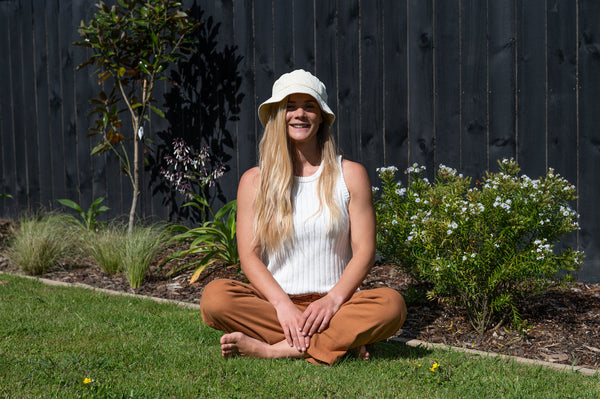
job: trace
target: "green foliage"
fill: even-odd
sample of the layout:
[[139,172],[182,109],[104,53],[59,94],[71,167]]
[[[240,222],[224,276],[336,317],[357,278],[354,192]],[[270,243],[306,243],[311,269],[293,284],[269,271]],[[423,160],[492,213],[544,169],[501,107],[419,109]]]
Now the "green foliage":
[[554,246],[561,237],[579,228],[577,213],[571,209],[568,202],[575,199],[575,188],[551,169],[541,179],[533,180],[526,176],[519,177],[519,168],[514,160],[499,160],[500,172],[488,173],[474,188],[470,188],[471,180],[456,173],[453,169],[440,165],[434,185],[420,175],[425,168],[415,165],[408,169],[409,185],[405,188],[395,181],[396,167],[378,169],[382,188],[375,202],[378,226],[377,244],[379,253],[387,260],[398,264],[418,280],[429,282],[433,287],[428,294],[430,298],[439,298],[464,307],[473,327],[482,334],[493,322],[511,315],[515,325],[522,323],[514,301],[521,295],[543,288],[549,279],[555,279],[559,270],[572,271],[577,269],[582,261],[583,254],[570,248],[560,249]]
[[11,198],[13,197],[9,194],[0,194],[0,199],[7,198]]
[[15,229],[13,238],[7,252],[8,259],[16,266],[27,274],[32,275],[41,275],[64,259],[78,255],[78,236],[70,223],[70,219],[63,215],[50,213],[42,216],[35,215],[23,217]]
[[[98,11],[89,23],[82,21],[77,31],[84,40],[73,44],[91,49],[91,57],[76,68],[80,69],[89,65],[96,65],[95,73],[99,84],[113,83],[109,92],[102,90],[97,97],[89,100],[94,107],[90,113],[97,115],[94,127],[90,129],[90,136],[100,134],[101,138],[91,154],[101,154],[107,151],[113,151],[119,158],[122,171],[126,173],[130,179],[134,190],[129,221],[129,231],[132,230],[139,189],[139,173],[141,160],[139,156],[139,142],[144,136],[143,122],[150,119],[151,111],[163,118],[164,112],[155,105],[156,101],[151,95],[157,80],[166,78],[165,72],[172,63],[185,56],[190,50],[186,46],[191,42],[190,35],[199,25],[181,9],[181,2],[173,0],[119,0],[117,4],[110,7],[100,0],[96,5]],[[118,114],[128,110],[132,125],[131,134],[127,140],[122,131],[122,122]],[[134,141],[134,151],[133,170],[123,142]]]
[[76,211],[79,215],[81,219],[81,222],[77,221],[82,226],[86,229],[93,231],[97,230],[100,224],[97,219],[99,214],[109,210],[109,208],[105,206],[99,204],[105,199],[101,197],[92,202],[92,203],[87,211],[84,211],[78,204],[71,200],[65,199],[59,199],[58,202]]
[[97,231],[88,231],[85,236],[84,251],[95,259],[104,273],[111,274],[116,274],[122,271],[123,265],[123,244],[127,239],[127,229],[119,224],[111,224]]
[[133,289],[139,288],[151,264],[152,259],[163,249],[168,239],[168,231],[161,226],[154,226],[137,226],[130,232],[123,237],[120,246],[123,272]]
[[[175,236],[174,240],[181,242],[190,242],[188,248],[170,255],[170,259],[178,259],[186,257],[190,255],[202,255],[201,259],[197,261],[189,263],[184,266],[186,268],[196,266],[195,271],[191,278],[190,283],[195,282],[207,267],[221,261],[223,266],[239,266],[240,263],[236,239],[236,225],[237,203],[235,199],[225,205],[214,215],[214,219],[206,222],[196,228],[191,229],[185,226],[176,226],[175,231],[179,230],[183,232]],[[181,268],[175,268],[170,273],[174,273],[183,269]]]

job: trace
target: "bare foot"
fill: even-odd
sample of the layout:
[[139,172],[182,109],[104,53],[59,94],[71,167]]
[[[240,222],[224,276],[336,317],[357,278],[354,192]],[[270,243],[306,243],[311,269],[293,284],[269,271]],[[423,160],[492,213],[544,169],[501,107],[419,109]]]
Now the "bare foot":
[[223,335],[220,340],[223,357],[228,358],[238,356],[261,358],[299,358],[303,356],[303,353],[288,345],[285,340],[277,344],[271,345],[248,336],[240,332],[235,332]]
[[363,345],[358,348],[355,348],[354,351],[354,355],[358,358],[362,360],[370,360],[370,355],[365,345]]

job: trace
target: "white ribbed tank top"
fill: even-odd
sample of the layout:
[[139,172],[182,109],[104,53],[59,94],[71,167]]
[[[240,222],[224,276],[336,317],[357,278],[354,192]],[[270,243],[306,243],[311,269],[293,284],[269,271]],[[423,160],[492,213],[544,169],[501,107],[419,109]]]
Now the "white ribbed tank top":
[[[319,211],[318,181],[323,166],[322,163],[316,173],[311,176],[303,177],[296,177],[292,193],[293,203],[293,222],[294,230],[292,243],[274,254],[267,254],[264,260],[268,269],[285,292],[290,295],[310,293],[327,293],[339,280],[352,255],[350,240],[350,235],[348,211],[348,204],[350,197],[342,172],[338,177],[334,193],[342,211],[342,220],[339,231],[327,233],[330,213],[326,205]],[[338,159],[341,173],[341,155]]]

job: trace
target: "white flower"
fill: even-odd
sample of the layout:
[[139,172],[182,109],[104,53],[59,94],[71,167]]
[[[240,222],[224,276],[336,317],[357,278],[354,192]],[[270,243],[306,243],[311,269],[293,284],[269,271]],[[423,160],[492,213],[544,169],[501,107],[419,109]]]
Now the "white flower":
[[400,188],[395,190],[395,193],[400,196],[404,196],[405,192],[406,194],[406,189],[404,188]]
[[447,235],[451,235],[453,232],[453,230],[448,229],[447,231]]

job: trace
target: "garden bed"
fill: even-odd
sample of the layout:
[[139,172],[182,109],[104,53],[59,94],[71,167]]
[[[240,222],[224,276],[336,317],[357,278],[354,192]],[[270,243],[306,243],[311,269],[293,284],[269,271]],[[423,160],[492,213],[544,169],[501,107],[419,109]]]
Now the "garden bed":
[[[575,283],[567,287],[553,288],[543,295],[532,297],[518,304],[520,311],[529,328],[523,333],[516,332],[507,325],[500,325],[480,336],[475,333],[459,309],[435,302],[409,303],[407,320],[399,334],[402,338],[415,338],[424,341],[499,353],[557,363],[600,369],[600,284]],[[71,283],[81,283],[100,288],[193,303],[198,303],[205,284],[216,278],[231,278],[243,280],[243,275],[238,274],[237,268],[213,268],[204,272],[202,277],[194,284],[188,284],[192,271],[187,271],[172,277],[167,276],[168,266],[160,270],[154,266],[139,289],[132,290],[124,276],[104,274],[98,265],[90,261],[81,261],[76,264],[68,265],[47,272],[41,277]],[[387,286],[403,292],[414,283],[407,276],[394,266],[378,263],[365,280],[362,289]],[[0,220],[0,249],[9,234],[8,226],[10,222]],[[20,273],[7,260],[0,256],[0,272]]]

